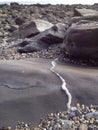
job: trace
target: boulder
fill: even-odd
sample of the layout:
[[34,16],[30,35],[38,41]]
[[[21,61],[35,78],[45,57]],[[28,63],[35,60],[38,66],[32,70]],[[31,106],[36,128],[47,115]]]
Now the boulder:
[[77,24],[73,24],[67,31],[66,36],[64,40],[64,46],[68,54],[73,57],[78,58],[94,58],[94,59],[98,58],[98,22],[88,22],[87,24],[87,21],[83,23],[81,21],[78,25],[78,22]]
[[26,39],[21,43],[18,44],[18,51],[22,53],[25,52],[27,52],[40,51],[40,50],[48,48],[50,45],[54,44],[58,44],[63,43],[63,42],[65,35],[68,25],[59,23],[55,25],[49,29],[42,32],[30,39]]
[[75,8],[74,13],[74,17],[71,18],[72,22],[74,22],[74,23],[79,21],[82,20],[90,20],[94,21],[98,20],[98,11],[90,9],[82,8],[81,9]]
[[82,8],[81,9],[75,8],[74,12],[74,16],[85,16],[83,17],[88,16],[96,16],[97,15],[98,17],[98,11],[90,9]]
[[18,17],[15,19],[15,23],[18,25],[22,25],[24,22],[25,24],[25,22],[24,18]]
[[94,16],[83,16],[85,17],[81,16],[73,17],[71,18],[71,22],[74,23],[78,22],[82,20],[86,20],[93,21],[98,21],[98,15]]
[[33,23],[34,21],[36,25],[38,30],[40,31],[38,32],[42,32],[52,27],[53,25],[53,24],[47,21],[38,19],[33,19]]
[[33,36],[41,32],[46,30],[47,29],[48,29],[53,26],[52,24],[47,21],[41,20],[34,20],[29,23],[26,23],[20,26],[19,29],[20,38],[28,38]]

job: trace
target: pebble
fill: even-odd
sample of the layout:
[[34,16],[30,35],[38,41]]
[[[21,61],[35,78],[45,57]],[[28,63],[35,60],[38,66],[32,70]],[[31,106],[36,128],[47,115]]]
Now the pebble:
[[79,130],[88,130],[88,126],[85,124],[81,124],[79,128]]
[[[72,107],[71,111],[69,113],[66,111],[61,112],[57,113],[52,113],[49,115],[48,116],[44,121],[49,122],[47,125],[47,123],[45,124],[44,125],[45,128],[47,128],[47,130],[98,130],[98,120],[96,119],[98,111],[97,112],[97,107],[93,106],[94,105],[90,106],[89,106],[77,104],[76,107]],[[35,128],[38,128],[33,130],[42,130],[43,128],[42,121],[38,127]],[[91,112],[91,109],[94,109],[95,111],[96,112]],[[85,113],[84,110],[87,112],[89,113]],[[88,116],[89,118],[86,117]]]

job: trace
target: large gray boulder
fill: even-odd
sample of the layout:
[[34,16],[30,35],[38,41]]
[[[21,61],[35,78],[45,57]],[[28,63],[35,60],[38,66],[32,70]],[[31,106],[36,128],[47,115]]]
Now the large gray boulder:
[[82,8],[81,9],[75,8],[74,12],[74,16],[85,16],[83,17],[88,16],[96,16],[97,15],[98,17],[98,11],[90,9]]
[[98,11],[90,9],[82,8],[81,9],[75,8],[74,13],[74,17],[71,18],[72,22],[74,22],[74,23],[79,21],[82,20],[90,20],[94,21],[98,20]]
[[93,58],[98,58],[98,22],[86,22],[88,21],[81,23],[83,22],[81,22],[77,24],[74,24],[68,29],[67,34],[64,40],[64,45],[67,52],[70,56],[77,58],[88,58],[86,59]]
[[37,19],[35,20],[30,21],[32,22],[26,23],[24,24],[19,27],[19,32],[20,38],[32,37],[33,36],[41,32],[46,30],[47,29],[48,29],[54,25],[52,24],[47,21]]
[[40,50],[48,48],[50,45],[63,43],[63,42],[65,35],[68,25],[60,23],[59,23],[55,25],[49,29],[42,32],[30,39],[26,39],[21,43],[20,43],[17,45],[18,49],[18,51],[22,53],[29,52],[40,51]]

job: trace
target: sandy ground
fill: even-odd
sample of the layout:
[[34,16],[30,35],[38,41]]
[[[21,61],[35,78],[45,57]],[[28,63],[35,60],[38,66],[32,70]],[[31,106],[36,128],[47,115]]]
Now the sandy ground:
[[[65,94],[61,89],[61,82],[59,78],[49,70],[51,66],[51,60],[39,59],[27,59],[29,60],[11,61],[0,61],[0,126],[3,125],[9,125],[14,126],[16,125],[18,120],[21,121],[27,122],[27,123],[31,122],[33,126],[34,124],[35,126],[38,122],[39,124],[40,118],[44,117],[49,113],[58,111],[62,111],[66,109],[67,98]],[[67,83],[67,87],[71,93],[73,98],[72,103],[73,106],[78,102],[82,104],[87,104],[85,105],[93,104],[97,104],[98,102],[98,70],[97,68],[77,66],[66,63],[65,64],[58,62],[57,66],[56,66],[55,70],[60,73]]]
[[28,61],[24,60],[16,61],[1,61],[0,64],[0,112],[0,124],[3,125],[11,125],[15,126],[16,125],[18,120],[23,121],[28,123],[30,122],[34,125],[40,122],[40,118],[44,117],[49,113],[58,111],[63,110],[65,110],[66,106],[67,97],[65,95],[61,90],[61,83],[60,81],[49,69],[51,66],[50,60],[38,59],[31,59]]

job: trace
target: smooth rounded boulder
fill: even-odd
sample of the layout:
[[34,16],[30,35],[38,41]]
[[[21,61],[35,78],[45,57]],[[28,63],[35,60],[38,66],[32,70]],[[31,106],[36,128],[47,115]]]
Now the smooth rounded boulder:
[[90,58],[97,59],[98,57],[98,22],[88,22],[80,23],[82,22],[75,24],[74,24],[67,30],[67,34],[64,40],[64,46],[68,54],[73,57],[78,58],[83,58],[86,59],[84,58],[88,59]]

